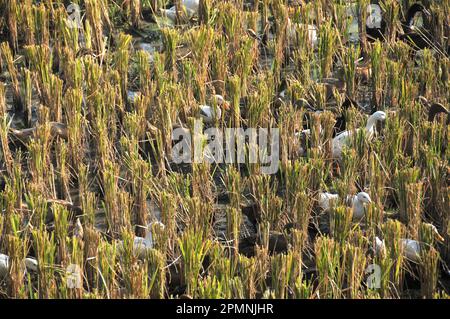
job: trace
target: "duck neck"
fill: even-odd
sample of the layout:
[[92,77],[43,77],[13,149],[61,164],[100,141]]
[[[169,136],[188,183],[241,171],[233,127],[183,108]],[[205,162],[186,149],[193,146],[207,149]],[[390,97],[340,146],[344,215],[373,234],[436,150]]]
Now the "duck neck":
[[407,14],[406,21],[406,25],[410,27],[413,23],[413,20],[416,14],[420,12],[423,12],[424,8],[422,5],[415,3],[417,4],[412,5],[408,11]]
[[368,120],[366,126],[366,131],[369,132],[373,132],[374,127],[377,122],[377,119],[371,116]]
[[150,230],[149,230],[146,235],[144,239],[146,243],[152,243],[153,241],[152,231]]
[[353,203],[353,209],[354,211],[358,211],[359,212],[364,210],[364,204],[356,198]]

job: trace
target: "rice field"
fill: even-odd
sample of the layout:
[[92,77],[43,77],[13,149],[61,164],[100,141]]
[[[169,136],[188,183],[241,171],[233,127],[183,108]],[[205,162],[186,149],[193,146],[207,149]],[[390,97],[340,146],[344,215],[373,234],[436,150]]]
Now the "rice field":
[[450,1],[382,0],[378,1],[228,0],[0,0],[0,299],[218,299],[341,299],[450,298],[450,114]]

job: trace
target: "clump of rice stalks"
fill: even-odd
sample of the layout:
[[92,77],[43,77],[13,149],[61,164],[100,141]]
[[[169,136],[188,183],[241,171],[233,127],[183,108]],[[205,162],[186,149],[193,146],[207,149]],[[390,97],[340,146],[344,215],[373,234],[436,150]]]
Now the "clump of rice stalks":
[[97,54],[104,55],[106,49],[106,45],[103,33],[104,24],[104,20],[102,15],[105,15],[104,6],[103,0],[102,1],[92,0],[85,1],[86,13],[86,19],[87,19],[86,23],[93,31],[93,49]]
[[173,81],[176,81],[177,77],[177,71],[176,64],[177,58],[176,51],[178,43],[180,40],[180,35],[178,31],[174,29],[166,28],[162,30],[163,37],[162,37],[165,55],[164,54],[165,60],[165,70]]
[[100,241],[98,248],[98,263],[99,273],[101,280],[101,284],[98,291],[102,291],[107,298],[118,298],[119,296],[118,274],[115,266],[117,259],[117,250],[114,244],[111,245],[104,241]]
[[403,247],[401,244],[401,239],[404,238],[405,232],[404,226],[400,222],[389,219],[382,227],[382,231],[385,237],[386,247],[386,261],[391,259],[392,263],[382,262],[382,274],[390,270],[390,281],[393,286],[389,288],[389,293],[383,289],[384,295],[388,294],[396,296],[403,290],[404,268],[403,269],[404,256]]
[[[415,226],[418,227],[417,221],[420,221],[420,207],[421,202],[420,196],[416,196],[417,187],[421,187],[421,185],[416,187],[410,185],[418,184],[420,175],[418,168],[406,168],[398,173],[395,182],[397,186],[398,191],[399,207],[399,213],[401,220],[405,222],[408,226],[410,222],[416,221]],[[419,205],[419,207],[411,207],[410,204],[415,204],[410,202],[407,200],[411,200],[415,201],[416,206]],[[409,213],[415,213],[419,214],[419,216],[410,215]],[[419,198],[419,202],[413,198]],[[412,190],[409,193],[408,190]],[[416,232],[416,237],[418,234]],[[418,231],[418,228],[415,229]]]
[[356,69],[357,61],[360,55],[359,47],[351,47],[346,50],[343,59],[344,77],[346,82],[347,94],[351,97],[353,97],[355,93],[357,83],[356,82]]
[[6,237],[6,243],[5,243],[9,257],[9,294],[15,298],[22,298],[26,296],[26,289],[24,285],[24,281],[25,265],[24,261],[27,253],[28,245],[28,241],[26,238],[22,238],[20,228],[20,216],[14,213],[10,218],[11,232]]
[[385,74],[385,54],[384,49],[380,41],[376,41],[373,46],[370,55],[371,53],[372,82],[371,82],[374,94],[373,97],[373,101],[376,106],[381,106],[381,102],[383,101],[383,86]]
[[84,230],[84,235],[83,240],[84,246],[84,262],[83,269],[85,270],[86,278],[88,285],[91,289],[98,289],[98,282],[99,274],[97,269],[97,265],[98,247],[101,240],[100,234],[95,228],[91,227],[86,227]]
[[428,298],[433,298],[433,292],[436,291],[439,273],[438,269],[439,265],[440,257],[439,252],[433,247],[435,235],[432,229],[425,224],[422,224],[420,228],[420,237],[422,244],[421,243],[420,256],[421,263],[420,266],[420,272],[421,292],[423,297]]
[[332,68],[333,57],[338,47],[337,42],[338,36],[336,30],[333,26],[331,21],[325,23],[321,25],[319,35],[318,56],[320,68],[320,78],[325,78],[329,76]]
[[[12,52],[10,47],[7,42],[3,42],[0,46],[0,52],[4,59],[3,63],[6,63],[7,68],[12,81],[13,93],[13,100],[16,107],[20,110],[22,109],[22,104],[20,91],[19,76],[18,72],[14,64],[13,52]],[[16,1],[11,1],[14,2]]]
[[53,234],[48,234],[44,229],[32,231],[33,239],[34,249],[38,263],[38,271],[39,275],[38,280],[38,288],[39,298],[49,299],[57,297],[57,284],[53,274],[55,262],[56,242]]
[[162,299],[165,297],[166,289],[166,256],[161,252],[157,250],[151,250],[148,254],[148,271],[150,283],[150,298],[157,298]]
[[[6,86],[5,84],[0,82],[0,117],[3,118],[7,110],[6,103]],[[0,68],[1,70],[1,66]]]
[[333,235],[333,237],[337,242],[341,243],[345,243],[349,235],[351,229],[352,223],[352,219],[353,213],[351,208],[342,206],[337,206],[333,211],[330,216],[330,230]]
[[199,284],[200,271],[202,270],[202,264],[211,246],[211,242],[205,239],[201,232],[197,232],[192,228],[185,231],[179,241],[179,247],[181,252],[183,264],[183,281],[187,286],[186,293],[196,298],[197,289]]
[[199,20],[201,24],[209,24],[211,20],[213,12],[213,5],[214,1],[212,0],[200,0],[199,3]]
[[277,186],[277,182],[272,180],[271,176],[259,175],[254,175],[250,177],[250,183],[252,191],[255,197],[255,200],[261,213],[261,222],[269,225],[273,225],[273,227],[277,228],[282,217],[280,213],[282,205],[282,201],[280,197],[276,193]]
[[291,289],[295,283],[295,279],[298,275],[298,271],[301,267],[301,265],[295,264],[294,252],[291,252],[286,255],[283,254],[277,255],[271,258],[271,271],[270,275],[272,283],[271,282],[271,287],[276,298],[283,299],[288,298],[290,293]]
[[320,296],[323,298],[342,298],[342,289],[344,282],[345,264],[341,264],[341,245],[332,239],[325,237],[321,237],[316,240],[315,245],[316,265],[319,275],[319,286]]
[[257,277],[256,268],[256,263],[254,258],[248,258],[242,255],[238,255],[238,266],[241,270],[242,284],[243,282],[244,298],[255,298],[257,292],[256,289],[256,275]]
[[2,159],[5,164],[6,168],[6,170],[9,176],[13,176],[13,169],[14,159],[9,146],[8,134],[10,126],[10,122],[8,118],[7,114],[4,114],[1,120],[0,127],[0,131],[1,151]]
[[283,204],[287,212],[290,212],[289,216],[291,220],[297,224],[299,229],[303,235],[303,239],[307,239],[307,230],[310,222],[313,204],[313,198],[310,194],[307,188],[309,184],[310,174],[311,174],[310,167],[297,162],[293,163],[289,162],[285,170],[285,179],[286,187],[285,200]]
[[6,11],[6,18],[9,34],[8,32],[9,38],[9,42],[14,51],[16,51],[18,47],[18,24],[17,24],[19,16],[19,12],[18,1],[14,0],[8,0],[4,2],[4,3]]
[[242,219],[241,212],[241,193],[242,195],[241,178],[240,174],[234,167],[230,167],[227,171],[224,179],[230,198],[230,206],[227,210],[227,236],[228,240],[232,240],[233,246],[234,255],[237,255],[239,246],[240,232],[240,227]]
[[34,22],[35,23],[34,27],[36,34],[36,44],[41,45],[49,45],[50,35],[50,22],[49,11],[43,3],[38,6],[33,6]]
[[214,39],[214,30],[209,27],[202,26],[198,29],[194,29],[189,33],[190,39],[191,44],[190,45],[192,52],[194,62],[194,66],[196,71],[195,82],[196,91],[198,92],[197,96],[199,97],[200,101],[204,101],[206,96],[206,84],[208,75],[209,57],[212,47]]
[[104,202],[105,212],[108,224],[108,230],[113,236],[117,236],[120,232],[120,218],[121,220],[118,204],[118,185],[119,167],[110,161],[106,161],[103,172],[103,182]]
[[121,91],[125,101],[127,97],[128,81],[128,70],[130,53],[129,50],[132,39],[132,37],[123,33],[120,33],[117,40],[117,50],[115,56],[115,62],[117,70],[119,74],[119,78],[121,79]]
[[383,1],[382,6],[384,13],[383,19],[385,19],[386,23],[386,41],[388,42],[392,42],[395,40],[397,29],[397,22],[399,17],[400,5],[398,1],[392,0],[385,0],[387,1]]
[[346,277],[347,285],[349,288],[348,296],[353,299],[359,298],[363,296],[362,287],[363,278],[366,271],[367,259],[365,254],[365,250],[361,247],[355,246],[348,243],[344,246],[343,254],[345,255],[347,269],[346,270]]

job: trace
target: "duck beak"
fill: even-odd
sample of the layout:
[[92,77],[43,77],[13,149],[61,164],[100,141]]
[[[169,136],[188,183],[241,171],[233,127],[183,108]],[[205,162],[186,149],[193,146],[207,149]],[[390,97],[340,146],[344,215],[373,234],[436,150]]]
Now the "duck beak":
[[436,237],[437,241],[442,242],[440,243],[445,243],[445,239],[438,233],[436,233]]

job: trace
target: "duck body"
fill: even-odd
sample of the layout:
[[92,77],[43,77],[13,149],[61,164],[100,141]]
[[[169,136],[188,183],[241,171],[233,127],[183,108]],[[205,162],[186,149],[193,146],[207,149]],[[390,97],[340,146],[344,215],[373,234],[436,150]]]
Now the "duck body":
[[431,122],[435,121],[437,116],[440,114],[443,114],[448,117],[447,118],[446,124],[449,125],[450,123],[450,112],[440,103],[435,103],[431,104],[428,115],[428,121]]
[[288,39],[293,42],[296,38],[297,34],[297,29],[302,30],[306,30],[307,34],[308,41],[312,48],[316,48],[318,45],[318,30],[316,26],[311,24],[293,23],[289,18],[288,20],[287,29]]
[[205,124],[210,124],[214,123],[215,119],[220,119],[222,115],[222,112],[221,107],[223,107],[227,108],[228,106],[228,102],[226,102],[223,96],[219,95],[214,95],[213,98],[213,102],[214,102],[213,106],[207,105],[200,105],[199,107],[200,111],[200,115],[203,120]]
[[[352,207],[353,219],[362,219],[365,215],[365,204],[370,203],[371,199],[369,195],[365,192],[361,192],[355,195],[348,195],[346,198],[346,202]],[[335,204],[339,199],[339,195],[325,192],[319,194],[319,207],[325,211],[329,211]]]
[[[181,6],[183,10],[186,14],[189,19],[190,19],[198,14],[199,8],[199,0],[184,0],[181,2]],[[176,6],[174,6],[168,9],[161,9],[161,12],[174,23],[176,20],[177,13]]]
[[8,273],[9,269],[9,256],[2,254],[0,254],[0,280],[4,278]]
[[138,256],[145,254],[145,252],[149,250],[149,249],[153,249],[154,245],[152,236],[151,233],[149,237],[146,236],[145,238],[141,237],[135,237],[133,243],[133,250]]
[[[431,31],[431,13],[427,10],[423,4],[416,2],[408,9],[405,20],[401,22],[401,33],[396,35],[398,39],[406,42],[413,47],[417,49],[432,48],[436,46],[433,40],[433,35]],[[374,19],[367,21],[371,23],[366,23],[366,33],[370,41],[379,40],[384,42],[387,28],[387,26],[383,16],[379,17],[374,14],[373,13]],[[422,19],[422,25],[417,27],[415,22],[421,17]],[[378,5],[378,1],[373,1],[371,5],[372,6]]]
[[[342,151],[344,146],[348,146],[350,144],[351,138],[354,134],[358,132],[361,128],[356,130],[348,130],[341,133],[334,137],[332,141],[332,157],[340,159],[342,155]],[[386,114],[382,111],[377,111],[368,118],[367,124],[365,128],[366,132],[366,135],[369,140],[373,138],[375,130],[375,126],[378,121],[384,121],[386,118]]]
[[[153,225],[157,225],[163,229],[165,228],[164,224],[163,224],[159,222],[153,222],[147,226],[146,235],[145,237],[140,237],[138,236],[134,237],[133,242],[133,251],[137,256],[142,257],[146,254],[149,250],[154,248],[153,230]],[[123,241],[119,241],[119,247],[123,249]]]
[[[10,259],[8,255],[2,254],[0,252],[0,280],[1,280],[5,277],[6,277],[9,271],[9,261]],[[37,272],[38,270],[38,263],[36,259],[27,257],[29,258],[25,258],[25,262],[26,270],[29,272]]]
[[329,211],[331,208],[333,203],[338,201],[339,197],[339,195],[325,192],[323,192],[319,194],[319,200],[318,198],[320,208],[325,211]]
[[415,263],[420,263],[421,259],[420,254],[421,251],[420,242],[416,240],[410,239],[401,239],[400,242],[405,257],[409,260]]
[[[430,31],[431,30],[431,26],[430,22],[431,14],[421,3],[414,3],[409,9],[407,13],[406,21],[402,22],[403,33],[398,37],[402,40],[405,41],[417,49],[429,48],[433,47],[433,36]],[[415,22],[418,18],[418,17],[422,19],[422,26],[416,26]]]
[[214,107],[207,105],[201,105],[199,106],[200,110],[200,115],[205,123],[207,124],[211,124],[213,123],[215,118],[220,118],[222,113],[220,108],[218,107]]

